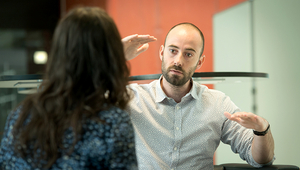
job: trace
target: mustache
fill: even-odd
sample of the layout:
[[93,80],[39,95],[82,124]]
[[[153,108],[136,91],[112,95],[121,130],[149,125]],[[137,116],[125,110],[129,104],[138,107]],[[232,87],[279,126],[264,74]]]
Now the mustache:
[[185,71],[180,67],[178,66],[173,65],[175,66],[168,67],[170,68],[168,70],[174,69],[175,70],[183,72]]

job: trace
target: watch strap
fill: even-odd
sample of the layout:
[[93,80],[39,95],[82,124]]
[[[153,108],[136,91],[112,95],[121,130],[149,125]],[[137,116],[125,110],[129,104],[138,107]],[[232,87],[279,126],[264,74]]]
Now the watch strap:
[[266,130],[261,132],[253,130],[253,133],[258,136],[265,136],[265,134],[267,134],[270,128],[270,124],[269,124]]

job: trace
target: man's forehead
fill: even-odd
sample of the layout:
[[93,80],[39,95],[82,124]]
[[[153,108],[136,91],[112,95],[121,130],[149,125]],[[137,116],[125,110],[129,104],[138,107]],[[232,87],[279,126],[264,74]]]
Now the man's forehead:
[[195,37],[193,38],[200,40],[202,43],[202,37],[200,33],[197,29],[190,25],[180,25],[176,27],[171,30],[170,31],[167,36],[166,39],[167,42],[170,37],[173,38],[175,38],[180,36],[183,35],[194,34]]
[[[177,29],[177,27],[176,27],[170,31],[166,39],[165,44],[166,47],[171,46],[171,47],[178,46],[182,45],[184,43],[186,47],[184,48],[198,48],[202,49],[203,44],[201,36],[199,32],[193,28],[192,29],[190,28],[185,29],[185,27]],[[178,27],[180,27],[179,25]]]
[[191,31],[195,31],[199,33],[199,35],[200,35],[199,31],[196,29],[198,28],[196,28],[191,25],[185,24],[181,24],[183,25],[179,25],[175,27],[171,30],[169,32],[170,35],[172,32],[178,32]]

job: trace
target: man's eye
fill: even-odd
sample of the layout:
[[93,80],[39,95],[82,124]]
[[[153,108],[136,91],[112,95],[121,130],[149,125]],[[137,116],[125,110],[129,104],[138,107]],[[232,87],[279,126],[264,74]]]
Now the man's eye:
[[186,53],[186,56],[191,57],[194,55],[191,53]]
[[172,53],[175,53],[177,51],[173,49],[170,49],[171,54]]

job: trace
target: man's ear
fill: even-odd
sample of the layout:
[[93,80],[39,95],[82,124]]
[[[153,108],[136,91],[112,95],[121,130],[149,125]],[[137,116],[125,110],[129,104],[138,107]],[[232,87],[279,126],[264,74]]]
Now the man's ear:
[[205,60],[205,55],[202,55],[199,60],[197,65],[196,70],[199,69],[200,69],[200,68],[204,62]]
[[160,58],[162,61],[164,50],[164,45],[161,45],[159,53]]

